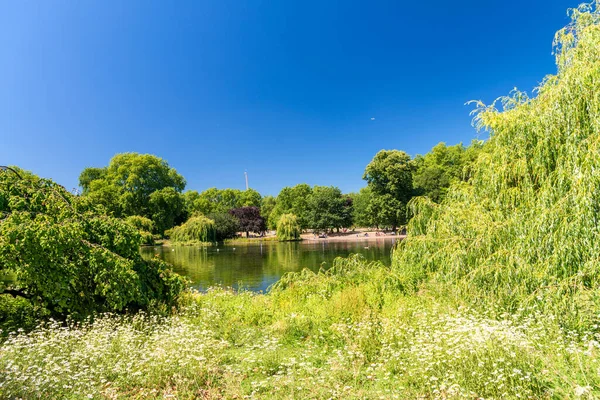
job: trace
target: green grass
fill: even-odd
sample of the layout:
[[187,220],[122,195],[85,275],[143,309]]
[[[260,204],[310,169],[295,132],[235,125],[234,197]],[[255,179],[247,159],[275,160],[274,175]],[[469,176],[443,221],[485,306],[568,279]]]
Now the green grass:
[[106,315],[84,324],[64,326],[58,323],[49,323],[28,333],[11,334],[0,347],[0,398],[97,398],[163,398],[169,395],[179,399],[210,398],[400,398],[568,398],[580,393],[589,398],[600,397],[599,338],[595,327],[580,332],[564,331],[555,316],[533,309],[502,315],[493,309],[483,313],[467,306],[441,288],[424,285],[417,295],[403,296],[401,279],[391,270],[378,263],[368,263],[356,255],[348,259],[338,259],[331,270],[315,274],[307,270],[287,277],[268,294],[237,293],[219,288],[184,296],[180,311],[170,316],[160,317],[142,313],[129,317]]
[[229,239],[225,239],[222,243],[229,244],[247,244],[256,243],[262,241],[278,241],[277,237],[273,236],[269,236],[271,237],[259,237],[249,238],[241,237]]

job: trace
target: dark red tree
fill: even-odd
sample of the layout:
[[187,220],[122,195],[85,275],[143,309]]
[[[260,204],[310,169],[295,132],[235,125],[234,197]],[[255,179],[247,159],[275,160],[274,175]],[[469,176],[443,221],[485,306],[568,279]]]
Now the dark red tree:
[[260,208],[253,206],[246,207],[236,208],[230,210],[229,213],[238,219],[240,228],[242,231],[246,232],[246,237],[249,237],[249,232],[260,233],[266,231],[266,223],[264,218],[260,214]]

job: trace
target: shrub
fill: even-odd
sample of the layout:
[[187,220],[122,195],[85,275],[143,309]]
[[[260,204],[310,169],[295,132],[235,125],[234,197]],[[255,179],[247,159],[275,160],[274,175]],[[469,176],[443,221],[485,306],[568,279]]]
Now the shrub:
[[279,241],[290,241],[299,240],[300,238],[301,229],[296,216],[292,214],[283,214],[277,223],[277,237]]

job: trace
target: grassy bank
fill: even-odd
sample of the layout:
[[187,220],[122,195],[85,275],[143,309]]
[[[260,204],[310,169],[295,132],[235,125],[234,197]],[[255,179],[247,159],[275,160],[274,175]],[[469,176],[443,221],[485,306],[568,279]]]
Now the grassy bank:
[[186,296],[181,311],[167,318],[143,314],[127,317],[107,315],[85,324],[66,326],[51,323],[30,333],[12,334],[0,347],[1,398],[164,398],[167,394],[179,399],[210,398],[563,398],[579,396],[600,397],[598,335],[592,326],[589,331],[573,332],[563,330],[552,315],[543,314],[533,309],[503,315],[492,308],[486,314],[467,306],[447,291],[426,285],[416,296],[402,296],[402,280],[386,267],[354,257],[346,260],[340,258],[329,272],[317,274],[308,271],[286,277],[270,294],[235,293],[222,289]]

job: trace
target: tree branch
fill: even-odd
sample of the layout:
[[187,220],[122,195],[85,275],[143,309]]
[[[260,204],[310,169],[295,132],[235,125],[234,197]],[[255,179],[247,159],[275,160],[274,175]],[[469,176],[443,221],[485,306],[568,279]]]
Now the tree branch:
[[22,290],[11,289],[7,289],[1,292],[0,291],[0,295],[2,294],[6,294],[11,295],[16,298],[17,297],[21,297],[26,299],[30,299],[34,297],[33,296],[22,291]]

